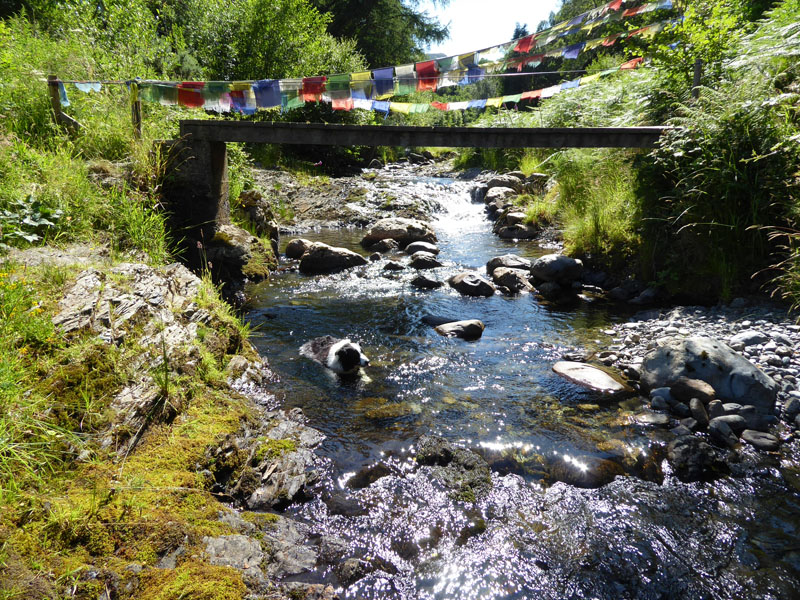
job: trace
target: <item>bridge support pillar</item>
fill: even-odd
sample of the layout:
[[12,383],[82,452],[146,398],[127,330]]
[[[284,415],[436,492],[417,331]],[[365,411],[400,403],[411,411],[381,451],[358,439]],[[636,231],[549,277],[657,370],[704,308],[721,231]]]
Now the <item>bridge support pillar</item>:
[[172,230],[176,236],[192,243],[199,241],[205,245],[212,240],[219,225],[230,223],[230,206],[228,196],[228,179],[227,152],[225,142],[188,139],[161,141],[158,147],[162,157],[166,159],[167,168],[162,189],[166,210],[169,214]]

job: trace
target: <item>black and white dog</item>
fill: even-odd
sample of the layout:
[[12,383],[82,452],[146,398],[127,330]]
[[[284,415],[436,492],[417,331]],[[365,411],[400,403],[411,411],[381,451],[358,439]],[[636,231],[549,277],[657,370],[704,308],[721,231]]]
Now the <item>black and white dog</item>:
[[309,341],[301,346],[300,354],[317,362],[337,373],[343,375],[349,375],[357,373],[360,367],[369,365],[371,361],[362,353],[360,345],[348,339],[338,339],[331,336],[323,336]]

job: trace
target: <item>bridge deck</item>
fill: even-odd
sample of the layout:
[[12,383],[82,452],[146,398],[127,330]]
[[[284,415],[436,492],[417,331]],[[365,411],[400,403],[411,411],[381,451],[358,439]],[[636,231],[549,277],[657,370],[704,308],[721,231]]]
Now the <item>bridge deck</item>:
[[358,146],[404,146],[510,148],[622,147],[643,148],[653,147],[660,136],[668,127],[530,128],[416,127],[408,126],[371,126],[295,123],[257,123],[236,121],[181,120],[180,125],[181,136],[188,136],[192,139],[213,142],[234,142]]

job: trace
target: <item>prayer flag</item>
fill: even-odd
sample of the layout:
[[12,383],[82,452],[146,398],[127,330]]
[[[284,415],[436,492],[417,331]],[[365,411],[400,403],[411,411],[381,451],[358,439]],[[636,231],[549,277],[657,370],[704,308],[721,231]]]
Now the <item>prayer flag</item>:
[[503,99],[502,97],[493,97],[495,98],[490,98],[486,100],[486,107],[500,107],[502,103]]
[[593,49],[602,45],[603,43],[603,39],[594,39],[586,42],[584,49],[584,51],[589,51]]
[[388,68],[377,69],[372,72],[374,80],[374,94],[376,99],[385,99],[391,97],[394,93],[394,67],[386,67]]
[[63,82],[59,81],[58,84],[59,96],[60,102],[62,106],[70,106],[70,102],[67,95],[66,89]]
[[301,94],[305,102],[319,102],[325,89],[325,82],[327,81],[327,77],[323,76],[316,76],[303,78]]
[[560,85],[560,90],[562,90],[574,88],[578,87],[580,84],[580,79],[575,79],[570,81],[562,82]]
[[386,101],[372,101],[372,110],[383,113],[386,115],[390,112],[390,102]]
[[459,83],[464,77],[467,71],[463,69],[459,69],[457,70],[452,70],[441,73],[438,84],[438,88],[448,87],[458,85]]
[[204,100],[203,109],[218,112],[228,112],[231,108],[231,99],[230,92],[231,86],[226,82],[207,82],[202,91]]
[[531,49],[535,46],[536,34],[532,34],[519,39],[515,46],[513,51],[525,54],[529,53]]
[[540,98],[542,94],[542,89],[525,92],[521,95],[521,100],[530,100]]
[[439,71],[442,72],[450,71],[459,69],[459,57],[455,56],[447,57],[441,59],[437,59],[438,67]]
[[619,11],[622,5],[623,1],[624,0],[612,0],[607,6],[609,11]]
[[431,102],[431,106],[439,110],[446,111],[448,110],[448,103],[436,102]]
[[[255,95],[252,90],[252,82],[242,81],[230,83],[230,96],[231,110],[244,114],[251,115],[255,113],[257,107]],[[302,101],[298,104],[302,107]]]
[[477,66],[471,66],[467,71],[466,77],[459,82],[463,85],[476,82],[482,80],[484,75],[484,69]]
[[619,68],[625,70],[636,69],[643,61],[643,57],[637,57],[626,62],[622,64]]
[[183,82],[178,85],[178,104],[182,106],[193,108],[201,108],[204,104],[205,101],[202,94],[202,90],[205,85],[205,82]]
[[585,42],[581,42],[568,46],[563,49],[563,57],[566,59],[576,59],[585,46]]
[[541,98],[548,98],[553,96],[560,92],[561,88],[560,85],[554,85],[541,90]]
[[458,56],[458,61],[459,65],[463,68],[469,68],[477,65],[477,58],[476,53],[466,53]]
[[365,110],[372,110],[373,104],[374,101],[360,98],[353,98],[354,108]]
[[658,5],[659,10],[660,9],[670,9],[674,6],[672,0],[661,0]]
[[100,92],[103,85],[99,82],[77,82],[73,85],[80,91],[84,93],[95,92]]
[[515,103],[520,101],[522,97],[522,93],[518,93],[520,94],[507,95],[502,97],[502,103],[509,103],[513,102]]
[[587,16],[588,12],[586,12],[582,14],[575,17],[567,23],[568,26],[572,26],[581,24]]
[[332,98],[331,105],[332,110],[341,110],[348,111],[353,110],[354,106],[354,102],[352,98],[348,96],[349,97],[336,98]]
[[586,76],[580,78],[580,85],[582,86],[593,82],[601,78],[603,76],[602,72]]
[[435,59],[427,61],[416,63],[416,71],[418,79],[417,86],[417,91],[436,91],[438,82],[438,71]]
[[427,112],[430,108],[430,104],[426,103],[412,103],[410,113],[423,113]]
[[520,61],[517,67],[517,71],[521,72],[525,66],[530,66],[533,68],[535,68],[541,64],[542,60],[545,56],[544,54],[537,54],[525,58]]
[[406,95],[416,91],[417,84],[416,77],[416,73],[414,70],[414,65],[410,64],[396,67],[397,84],[396,95]]
[[280,80],[281,102],[281,107],[283,111],[289,110],[303,106],[304,103],[299,94],[302,87],[302,79],[285,79]]
[[410,114],[412,105],[409,103],[394,102],[390,102],[390,111],[395,113]]
[[482,109],[486,107],[487,101],[486,99],[483,99],[479,100],[474,100],[468,101],[468,103],[467,108],[471,108]]
[[351,80],[350,84],[352,97],[355,99],[369,99],[372,97],[373,89],[373,85],[370,71],[351,73]]
[[601,43],[605,47],[609,47],[613,45],[619,38],[621,34],[618,33],[603,39]]
[[255,81],[252,87],[256,101],[257,108],[269,108],[279,106],[281,102],[280,84],[278,80],[270,79]]
[[623,18],[634,16],[643,12],[647,5],[638,5],[640,6],[633,7],[625,10],[622,14]]
[[563,55],[563,50],[565,50],[560,48],[558,49],[551,50],[546,53],[545,53],[544,57],[549,58],[553,58],[562,57]]
[[460,110],[464,110],[468,108],[468,102],[466,101],[462,101],[460,102],[448,103],[448,109],[449,111]]

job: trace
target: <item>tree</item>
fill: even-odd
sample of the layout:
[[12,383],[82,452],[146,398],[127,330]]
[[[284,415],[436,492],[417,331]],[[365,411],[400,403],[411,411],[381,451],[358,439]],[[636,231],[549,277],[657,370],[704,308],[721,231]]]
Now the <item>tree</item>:
[[[424,55],[424,48],[433,42],[443,41],[448,35],[448,28],[418,9],[420,0],[310,0],[323,13],[330,14],[329,33],[338,38],[350,38],[355,40],[357,48],[372,68],[402,64],[422,59]],[[445,5],[449,0],[439,0],[439,4]]]

